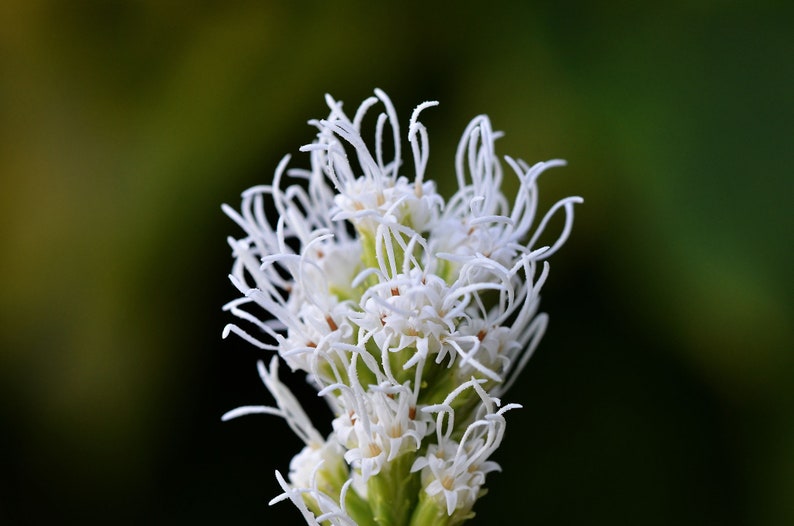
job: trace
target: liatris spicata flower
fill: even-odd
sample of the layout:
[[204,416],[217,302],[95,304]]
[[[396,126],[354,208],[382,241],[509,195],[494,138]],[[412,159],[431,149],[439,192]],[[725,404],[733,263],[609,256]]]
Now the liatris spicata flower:
[[[571,229],[576,196],[560,200],[539,218],[537,180],[546,169],[565,164],[556,160],[531,165],[509,157],[503,158],[520,185],[512,206],[500,189],[504,172],[493,146],[498,137],[486,116],[475,117],[463,133],[454,162],[459,190],[446,202],[425,175],[429,152],[427,129],[419,121],[420,113],[437,102],[419,104],[410,118],[407,136],[413,166],[405,165],[397,115],[387,95],[378,89],[348,118],[340,103],[328,97],[329,117],[311,122],[319,131],[315,142],[300,149],[310,155],[310,169],[288,169],[288,155],[278,164],[272,185],[256,186],[243,193],[240,213],[225,205],[224,211],[245,231],[242,239],[229,238],[235,260],[230,279],[243,296],[224,307],[255,330],[229,324],[223,334],[235,333],[258,348],[275,353],[268,366],[259,362],[259,374],[277,405],[242,407],[223,415],[224,420],[256,412],[281,416],[306,445],[291,461],[288,477],[275,473],[283,492],[270,503],[290,499],[310,525],[458,525],[472,517],[474,503],[483,493],[487,473],[501,469],[491,458],[502,441],[506,425],[505,412],[521,406],[500,402],[534,351],[547,325],[547,316],[538,312],[540,290],[548,274],[548,258],[565,242]],[[281,359],[293,370],[302,370],[334,414],[331,434],[322,437],[277,373]],[[551,246],[537,246],[550,218],[558,211],[564,214],[564,225]],[[361,134],[365,115],[378,103],[384,108],[374,123],[374,152]],[[384,140],[394,141],[386,154]]]

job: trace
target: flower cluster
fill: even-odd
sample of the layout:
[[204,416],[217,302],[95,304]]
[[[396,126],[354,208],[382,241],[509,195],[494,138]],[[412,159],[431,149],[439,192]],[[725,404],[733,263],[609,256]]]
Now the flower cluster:
[[[399,124],[391,101],[380,89],[364,102],[350,119],[340,104],[328,96],[329,117],[311,123],[319,130],[315,142],[300,149],[311,156],[311,169],[288,169],[289,156],[278,165],[272,185],[253,187],[243,194],[240,212],[224,205],[224,210],[245,233],[240,239],[229,238],[235,261],[230,279],[242,295],[224,307],[256,330],[229,324],[226,329],[262,349],[275,352],[269,366],[259,363],[261,379],[276,401],[276,407],[242,407],[224,415],[224,420],[252,412],[281,415],[306,445],[292,460],[287,479],[276,473],[284,492],[270,503],[291,499],[308,524],[363,525],[456,525],[473,516],[472,507],[483,491],[486,475],[500,467],[490,459],[504,437],[506,411],[520,406],[499,401],[532,354],[546,328],[547,316],[538,313],[539,293],[548,273],[547,259],[564,243],[572,227],[575,196],[561,200],[538,218],[537,178],[548,168],[565,164],[560,160],[531,165],[508,157],[503,158],[520,184],[512,205],[501,191],[502,165],[494,153],[495,134],[486,115],[475,118],[465,130],[454,161],[459,190],[446,202],[424,177],[428,159],[428,134],[418,115],[436,102],[419,104],[410,118],[407,137],[413,164],[413,179],[406,178]],[[316,430],[292,393],[278,378],[279,360],[304,373],[334,414],[330,436],[324,437]],[[550,218],[560,211],[565,224],[551,246],[537,246]],[[374,147],[367,145],[361,131],[370,109],[379,103],[384,108],[374,121]]]

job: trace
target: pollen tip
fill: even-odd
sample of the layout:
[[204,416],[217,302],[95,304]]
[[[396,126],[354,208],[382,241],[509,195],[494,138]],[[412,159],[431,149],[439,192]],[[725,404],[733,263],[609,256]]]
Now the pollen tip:
[[324,318],[332,331],[336,331],[338,330],[338,326],[337,325],[330,315],[328,315]]

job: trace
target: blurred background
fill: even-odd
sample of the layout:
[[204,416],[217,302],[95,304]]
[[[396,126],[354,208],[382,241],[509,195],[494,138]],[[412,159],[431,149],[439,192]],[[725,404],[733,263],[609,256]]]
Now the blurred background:
[[[266,505],[279,491],[273,477],[301,446],[281,420],[262,416],[220,424],[222,412],[241,405],[271,402],[254,369],[263,353],[220,332],[230,318],[219,309],[236,294],[226,277],[232,259],[225,238],[239,231],[220,211],[222,201],[237,207],[243,189],[269,180],[279,159],[314,138],[307,119],[326,116],[325,92],[355,108],[377,86],[390,93],[405,126],[415,104],[435,98],[442,105],[423,114],[431,139],[429,173],[449,196],[454,179],[453,156],[459,136],[471,117],[486,112],[505,134],[497,151],[533,162],[561,156],[570,166],[545,174],[540,187],[546,203],[569,194],[583,195],[571,241],[555,256],[543,300],[552,320],[547,336],[509,399],[525,406],[509,414],[510,427],[497,457],[505,472],[489,476],[490,493],[478,503],[476,524],[613,525],[794,525],[794,297],[790,272],[793,260],[794,12],[787,2],[619,2],[458,3],[445,9],[414,0],[393,6],[331,2],[138,2],[5,0],[0,7],[0,524],[34,524],[80,520],[84,523],[299,524],[299,514],[288,504]],[[307,166],[307,157],[297,154],[292,165]]]

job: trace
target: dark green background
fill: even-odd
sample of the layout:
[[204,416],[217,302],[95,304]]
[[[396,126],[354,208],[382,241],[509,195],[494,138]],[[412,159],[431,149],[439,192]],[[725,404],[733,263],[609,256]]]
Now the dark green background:
[[237,206],[242,189],[267,181],[281,156],[312,140],[308,119],[326,115],[323,94],[329,92],[353,108],[377,86],[390,93],[405,124],[415,104],[435,98],[441,105],[424,113],[431,141],[429,173],[449,195],[452,189],[454,148],[465,125],[475,114],[486,113],[505,134],[497,150],[532,162],[561,156],[571,163],[540,180],[545,202],[570,194],[584,195],[570,243],[555,258],[543,300],[552,322],[542,346],[508,399],[525,405],[510,414],[507,437],[497,457],[505,472],[489,476],[490,493],[478,504],[479,524],[608,525],[794,525],[794,350],[792,286],[794,120],[794,14],[785,2],[629,2],[455,3],[443,8],[428,0],[377,8],[368,3],[72,2],[10,0],[0,9],[0,524],[32,524],[81,518],[84,524],[298,524],[298,514],[286,503],[269,509],[266,502],[278,492],[273,476],[301,446],[281,420],[259,416],[221,425],[220,414],[241,404],[269,402],[254,365],[264,354],[219,333],[229,319],[219,308],[236,294],[226,277],[232,257],[224,239],[238,230],[219,210],[221,201]]

